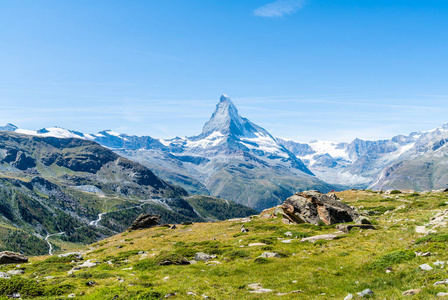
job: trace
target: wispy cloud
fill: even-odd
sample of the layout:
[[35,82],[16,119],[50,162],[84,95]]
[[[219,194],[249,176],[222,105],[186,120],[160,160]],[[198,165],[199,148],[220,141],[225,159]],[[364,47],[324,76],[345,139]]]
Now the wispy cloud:
[[292,14],[296,12],[302,8],[305,4],[305,0],[278,0],[274,2],[269,3],[254,10],[254,15],[262,17],[280,17],[284,15]]

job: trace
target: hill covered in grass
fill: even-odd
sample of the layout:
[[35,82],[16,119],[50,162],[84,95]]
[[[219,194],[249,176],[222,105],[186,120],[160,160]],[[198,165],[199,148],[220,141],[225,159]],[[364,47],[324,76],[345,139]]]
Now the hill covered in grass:
[[[343,299],[350,294],[356,299],[358,293],[368,289],[373,291],[372,299],[405,299],[403,292],[413,289],[421,289],[412,299],[434,299],[437,294],[448,291],[444,283],[435,284],[448,278],[446,267],[448,259],[448,231],[445,220],[448,197],[445,193],[407,194],[396,192],[390,195],[368,191],[347,191],[336,194],[345,202],[357,208],[361,214],[370,218],[377,230],[360,230],[356,228],[345,234],[339,232],[334,240],[302,241],[303,238],[337,232],[336,226],[302,224],[296,225],[286,225],[277,217],[269,219],[262,216],[209,223],[197,223],[172,229],[161,227],[122,233],[85,247],[82,251],[84,257],[79,260],[75,258],[41,257],[31,258],[31,263],[18,266],[1,266],[0,271],[23,270],[24,274],[13,276],[10,281],[1,281],[0,294],[5,295],[13,283],[19,288],[23,282],[22,297],[27,293],[46,299],[73,294],[82,299],[160,299],[167,295],[173,299],[202,299],[206,296],[215,299]],[[187,264],[199,252],[217,256],[206,262],[200,261]],[[276,253],[275,257],[259,257],[265,252]],[[241,233],[241,225],[250,231]],[[424,264],[429,266],[428,270],[421,269]]]

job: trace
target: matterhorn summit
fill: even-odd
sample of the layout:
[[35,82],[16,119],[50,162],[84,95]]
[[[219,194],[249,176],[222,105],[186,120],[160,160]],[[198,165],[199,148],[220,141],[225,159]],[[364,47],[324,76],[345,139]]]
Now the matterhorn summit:
[[229,97],[224,93],[220,98],[219,102],[216,106],[216,108],[209,121],[204,125],[201,136],[202,137],[218,132],[224,135],[231,135],[235,137],[241,137],[252,138],[257,136],[257,133],[263,135],[268,136],[273,139],[274,139],[267,131],[251,122],[247,119],[240,116],[238,110]]

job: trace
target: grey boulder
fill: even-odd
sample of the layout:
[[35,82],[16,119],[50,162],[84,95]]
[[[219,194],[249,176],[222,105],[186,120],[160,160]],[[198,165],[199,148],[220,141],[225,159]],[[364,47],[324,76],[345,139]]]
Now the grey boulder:
[[134,230],[145,229],[157,226],[159,224],[161,217],[158,215],[141,214],[137,219],[135,219],[131,225],[128,230],[130,231]]
[[317,225],[322,222],[327,225],[330,225],[340,223],[352,222],[360,218],[357,212],[349,206],[340,201],[334,194],[330,195],[323,194],[317,191],[306,191],[304,192],[297,193],[286,199],[281,206],[283,217],[287,219],[292,223],[309,223]]
[[3,251],[5,252],[0,252],[0,264],[16,264],[29,262],[27,257],[20,254],[8,251]]

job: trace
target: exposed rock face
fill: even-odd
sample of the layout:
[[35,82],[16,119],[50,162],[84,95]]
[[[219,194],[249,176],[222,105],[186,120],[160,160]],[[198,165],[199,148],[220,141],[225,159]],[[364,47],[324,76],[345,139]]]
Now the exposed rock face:
[[158,215],[154,215],[142,214],[135,220],[134,220],[128,230],[130,231],[134,230],[143,229],[154,227],[158,225],[160,221],[161,217]]
[[330,225],[340,223],[352,222],[359,218],[357,212],[345,204],[339,201],[336,195],[333,194],[330,196],[323,194],[317,191],[304,191],[306,192],[297,193],[285,200],[285,201],[279,208],[274,211],[274,214],[281,213],[283,214],[285,220],[290,223],[309,223],[317,225],[320,222]]
[[28,262],[28,258],[27,257],[17,253],[6,251],[2,252],[0,252],[0,264],[13,264],[24,263]]

